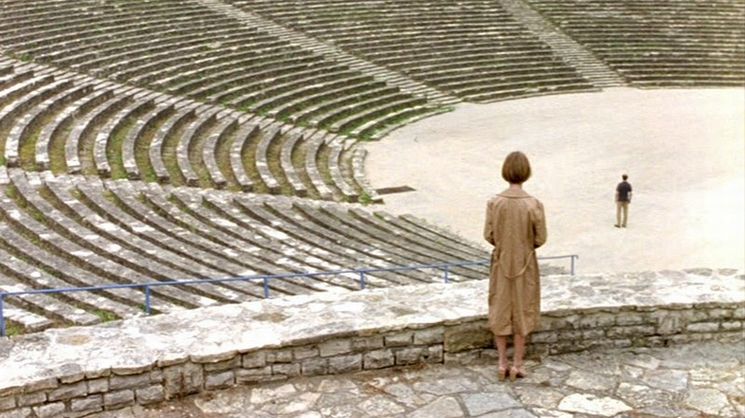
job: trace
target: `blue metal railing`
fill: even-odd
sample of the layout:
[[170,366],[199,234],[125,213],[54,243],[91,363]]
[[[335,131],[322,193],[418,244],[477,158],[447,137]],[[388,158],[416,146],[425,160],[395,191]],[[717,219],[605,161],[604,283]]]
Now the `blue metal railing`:
[[[199,279],[176,281],[166,281],[135,284],[126,284],[69,288],[44,289],[10,292],[0,291],[0,336],[6,336],[6,324],[4,310],[5,298],[16,296],[99,291],[123,289],[143,289],[145,296],[144,310],[147,315],[152,314],[151,295],[151,289],[155,287],[172,286],[200,285],[243,281],[262,280],[264,298],[270,298],[269,280],[277,279],[310,278],[321,276],[350,274],[357,275],[360,289],[365,289],[367,285],[366,276],[371,273],[388,272],[395,272],[432,269],[442,271],[444,283],[450,283],[450,272],[452,268],[490,264],[490,260],[481,260],[479,261],[463,261],[413,265],[384,268],[368,268],[301,273],[266,275],[242,276],[212,279]],[[538,260],[570,259],[570,274],[575,275],[576,260],[580,257],[576,255],[563,255],[559,256],[538,257]]]

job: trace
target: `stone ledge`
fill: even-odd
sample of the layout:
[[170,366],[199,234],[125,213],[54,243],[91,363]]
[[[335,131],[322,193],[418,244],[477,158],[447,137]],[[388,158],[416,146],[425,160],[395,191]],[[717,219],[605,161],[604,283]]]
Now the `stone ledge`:
[[[240,384],[286,379],[294,376],[340,373],[422,363],[465,362],[495,356],[486,322],[487,281],[452,284],[438,284],[392,288],[363,292],[318,294],[193,310],[146,318],[137,318],[98,326],[48,330],[43,333],[0,340],[0,417],[57,414],[79,416],[98,411],[119,409],[136,403],[146,405],[183,395]],[[727,341],[743,339],[745,316],[745,278],[736,271],[700,269],[691,271],[587,276],[550,276],[542,279],[543,304],[541,329],[532,335],[529,351],[537,355],[582,350],[593,347],[663,346],[672,343],[717,339]]]

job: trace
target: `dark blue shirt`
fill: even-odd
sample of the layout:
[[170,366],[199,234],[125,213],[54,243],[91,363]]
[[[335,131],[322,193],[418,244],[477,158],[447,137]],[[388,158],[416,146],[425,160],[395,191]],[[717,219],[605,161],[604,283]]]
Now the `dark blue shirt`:
[[623,182],[619,183],[616,190],[618,194],[618,201],[623,202],[628,202],[630,201],[629,197],[629,193],[633,192],[632,191],[632,186],[626,181],[621,181]]

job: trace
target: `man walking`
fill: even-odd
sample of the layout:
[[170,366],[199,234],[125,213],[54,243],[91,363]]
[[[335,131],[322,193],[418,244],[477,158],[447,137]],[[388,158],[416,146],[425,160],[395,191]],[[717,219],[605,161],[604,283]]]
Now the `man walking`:
[[628,214],[628,205],[630,204],[632,193],[632,188],[631,184],[627,182],[628,175],[624,174],[622,176],[622,182],[617,185],[615,197],[617,208],[617,222],[614,226],[618,228],[626,227]]

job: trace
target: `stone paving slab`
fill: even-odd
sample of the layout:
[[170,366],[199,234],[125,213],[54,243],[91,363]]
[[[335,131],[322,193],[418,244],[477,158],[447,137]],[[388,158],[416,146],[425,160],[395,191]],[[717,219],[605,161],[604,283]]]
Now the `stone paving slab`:
[[745,415],[745,351],[740,343],[727,344],[708,342],[661,348],[597,350],[548,357],[541,362],[528,361],[528,377],[513,383],[496,380],[496,367],[493,362],[481,362],[465,366],[431,365],[337,376],[321,376],[253,386],[244,386],[218,392],[209,392],[149,409],[139,407],[93,415],[94,418],[165,418],[188,417],[200,418],[279,417],[308,418],[335,417],[418,417],[426,418],[463,417],[504,418],[511,417],[579,418],[600,417],[694,417],[710,416],[736,417]]

